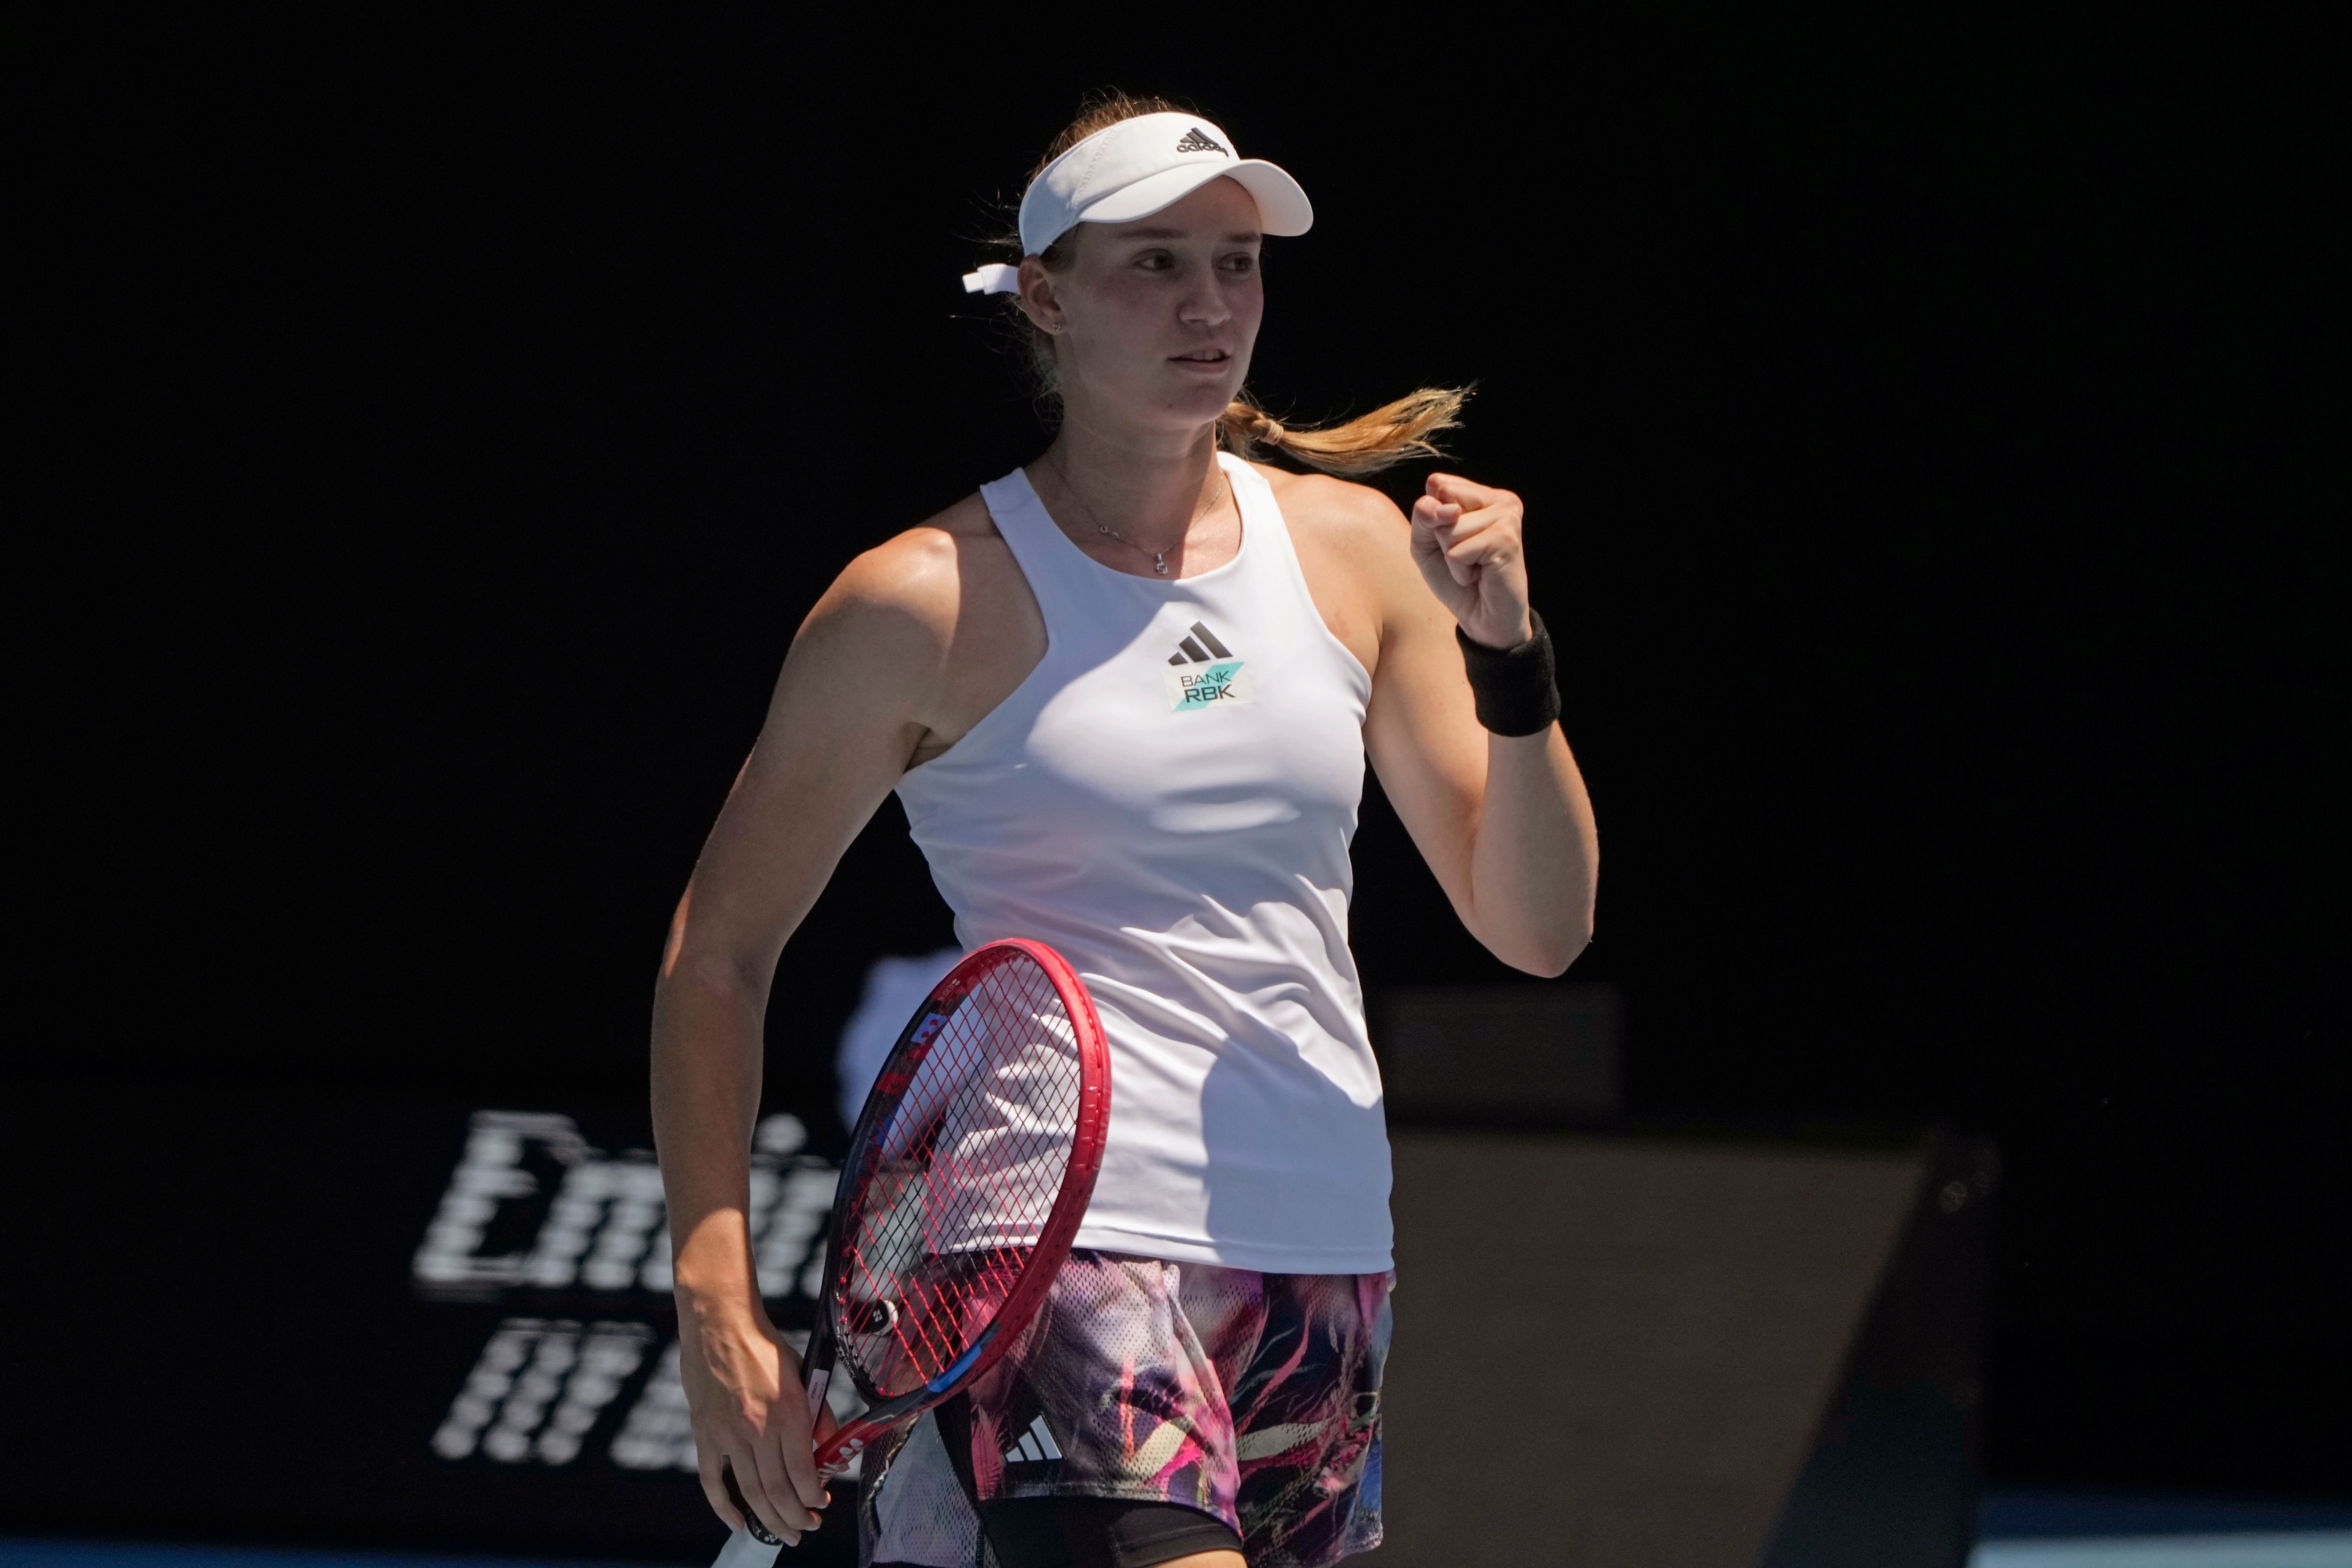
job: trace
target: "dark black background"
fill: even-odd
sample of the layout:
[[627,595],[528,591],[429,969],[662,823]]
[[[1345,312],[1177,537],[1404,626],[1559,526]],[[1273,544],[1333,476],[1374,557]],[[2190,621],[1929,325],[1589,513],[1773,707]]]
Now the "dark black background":
[[[33,52],[37,241],[60,265],[24,316],[63,345],[26,419],[51,488],[31,523],[54,560],[27,592],[38,903],[27,1076],[560,1101],[636,1095],[658,939],[801,616],[846,559],[1035,453],[1041,426],[959,275],[1083,89],[1108,83],[1188,97],[1313,194],[1315,232],[1272,246],[1255,387],[1301,418],[1358,410],[1423,383],[1478,383],[1454,467],[1526,495],[1538,601],[1559,640],[1571,739],[1592,783],[1606,854],[1598,941],[1572,974],[1624,988],[1636,1107],[1786,1121],[1938,1122],[1998,1136],[2008,1159],[1989,1418],[2000,1479],[2342,1494],[2344,1174],[2342,575],[2320,447],[2345,428],[2339,378],[2315,374],[2324,108],[2314,39],[2191,29],[1663,26],[1636,34],[1447,12],[1406,17],[1162,8],[1158,16],[877,15],[871,26],[310,17],[133,26]],[[947,918],[887,805],[784,957],[770,1053],[780,1096],[813,1093],[866,958],[943,941]],[[1461,931],[1375,790],[1358,845],[1357,951],[1373,986],[1510,978]]]

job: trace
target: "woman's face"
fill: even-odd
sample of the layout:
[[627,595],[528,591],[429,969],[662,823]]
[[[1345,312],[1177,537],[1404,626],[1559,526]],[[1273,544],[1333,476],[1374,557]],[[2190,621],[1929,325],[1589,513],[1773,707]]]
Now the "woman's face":
[[1217,418],[1244,385],[1263,310],[1259,217],[1254,198],[1232,179],[1220,177],[1164,210],[1127,225],[1079,225],[1071,265],[1055,274],[1034,260],[1024,267],[1024,302],[1033,319],[1055,335],[1056,369],[1066,410],[1196,432]]

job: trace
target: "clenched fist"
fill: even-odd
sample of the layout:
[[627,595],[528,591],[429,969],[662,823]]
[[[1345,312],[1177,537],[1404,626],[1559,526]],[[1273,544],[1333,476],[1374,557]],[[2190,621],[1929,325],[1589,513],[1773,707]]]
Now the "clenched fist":
[[1528,575],[1524,558],[1522,502],[1515,492],[1479,485],[1456,476],[1433,473],[1412,512],[1412,550],[1426,583],[1472,640],[1496,649],[1512,647],[1532,637]]

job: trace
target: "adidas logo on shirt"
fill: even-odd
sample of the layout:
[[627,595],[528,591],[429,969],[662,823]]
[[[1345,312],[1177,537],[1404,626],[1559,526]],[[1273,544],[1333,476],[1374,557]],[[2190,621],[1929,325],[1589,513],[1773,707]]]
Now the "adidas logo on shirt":
[[1171,712],[1202,711],[1227,704],[1255,702],[1254,690],[1245,666],[1202,621],[1193,622],[1167,662],[1171,667],[1163,679]]
[[1223,659],[1234,658],[1231,652],[1202,623],[1195,621],[1189,629],[1191,634],[1178,644],[1178,652],[1168,659],[1171,666],[1180,666],[1189,663],[1207,663],[1213,658]]
[[1040,1414],[1015,1445],[1003,1453],[1003,1460],[1007,1465],[1026,1461],[1034,1462],[1061,1459],[1063,1456]]

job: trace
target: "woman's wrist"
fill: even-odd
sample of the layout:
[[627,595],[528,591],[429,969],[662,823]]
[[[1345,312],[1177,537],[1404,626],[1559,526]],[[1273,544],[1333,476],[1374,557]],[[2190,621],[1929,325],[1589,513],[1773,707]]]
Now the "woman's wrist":
[[765,1321],[764,1308],[754,1290],[745,1286],[730,1289],[695,1289],[680,1282],[674,1286],[673,1296],[681,1327],[689,1325],[699,1331],[725,1330],[761,1327]]
[[692,1321],[698,1326],[717,1326],[765,1321],[750,1249],[731,1212],[721,1212],[698,1226],[673,1255],[673,1291],[681,1322]]
[[1495,734],[1517,738],[1543,732],[1559,719],[1560,708],[1552,644],[1539,616],[1530,609],[1528,616],[1532,634],[1514,647],[1496,648],[1472,639],[1458,625],[1455,628],[1480,724]]

